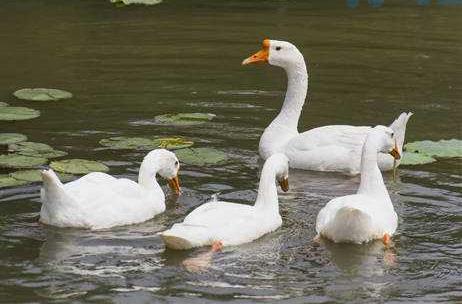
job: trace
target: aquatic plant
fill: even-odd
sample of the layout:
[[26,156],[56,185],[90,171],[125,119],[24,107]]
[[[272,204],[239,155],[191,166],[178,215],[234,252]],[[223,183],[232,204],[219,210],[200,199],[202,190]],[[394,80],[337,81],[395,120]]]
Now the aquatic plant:
[[[42,181],[41,170],[21,170],[9,174],[9,176],[13,178],[21,181],[30,182],[38,182]],[[64,173],[57,173],[61,181],[64,182],[69,181],[75,178],[73,175]]]
[[164,125],[175,125],[179,126],[188,125],[195,125],[204,123],[213,119],[217,115],[209,113],[180,113],[176,114],[165,114],[156,116],[154,119],[156,123]]
[[110,137],[112,138],[103,139],[99,141],[100,144],[106,147],[113,149],[127,149],[146,150],[150,150],[158,148],[173,149],[179,149],[189,147],[195,143],[182,137]]
[[224,162],[228,159],[227,155],[223,151],[211,148],[185,148],[187,149],[182,149],[175,151],[175,153],[180,161],[181,162],[185,163],[190,165],[201,166],[220,163]]
[[26,184],[28,182],[20,180],[14,178],[7,174],[2,174],[4,175],[0,175],[0,188],[17,186],[21,186]]
[[23,155],[15,153],[13,154],[8,154],[0,155],[0,167],[9,168],[33,168],[47,163],[48,161],[46,158],[30,156]]
[[39,116],[40,116],[40,111],[25,107],[0,106],[0,120],[7,121],[22,120],[26,120],[35,118]]
[[19,133],[0,133],[0,145],[7,145],[22,142],[27,140],[27,136]]
[[91,172],[106,172],[110,169],[104,164],[96,161],[81,159],[66,159],[68,160],[54,161],[50,163],[50,167],[54,170],[60,172],[74,174],[87,174]]
[[52,147],[48,145],[43,143],[29,142],[18,142],[20,143],[10,144],[8,150],[11,152],[16,152],[19,154],[29,156],[48,158],[55,158],[65,156],[68,154],[67,152],[56,150]]
[[26,89],[21,89],[14,92],[13,95],[19,99],[31,101],[54,101],[71,98],[73,96],[70,92],[58,89],[36,88],[24,88]]

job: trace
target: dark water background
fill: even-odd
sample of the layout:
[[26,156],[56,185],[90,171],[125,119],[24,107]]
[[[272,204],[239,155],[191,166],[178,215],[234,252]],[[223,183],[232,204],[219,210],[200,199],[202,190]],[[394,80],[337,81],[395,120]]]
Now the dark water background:
[[[279,196],[284,222],[281,229],[250,244],[228,249],[214,257],[208,270],[200,273],[185,271],[184,260],[201,254],[202,249],[183,252],[166,251],[155,233],[165,229],[219,191],[222,199],[251,204],[256,196],[259,165],[257,153],[259,136],[280,108],[285,88],[285,76],[282,70],[267,66],[241,67],[240,62],[260,47],[261,40],[266,37],[291,41],[299,47],[309,63],[310,79],[309,101],[300,120],[300,130],[328,124],[389,124],[401,111],[414,111],[407,130],[407,141],[461,137],[462,57],[462,6],[456,1],[187,1],[167,0],[155,7],[135,6],[117,8],[106,1],[2,0],[0,4],[0,100],[39,109],[43,115],[32,121],[0,122],[1,132],[24,132],[32,141],[43,142],[69,152],[69,158],[88,158],[107,162],[111,167],[111,174],[135,178],[142,152],[99,150],[98,140],[112,136],[183,135],[194,139],[197,145],[225,150],[233,160],[226,165],[203,167],[183,166],[181,176],[184,193],[177,201],[170,197],[166,213],[144,223],[100,232],[45,227],[37,222],[40,205],[38,198],[39,185],[0,190],[0,302],[49,303],[180,303],[280,301],[290,303],[457,302],[462,300],[461,190],[462,176],[460,159],[442,160],[430,165],[400,168],[398,180],[393,183],[388,173],[385,177],[400,220],[393,250],[385,250],[380,242],[362,246],[313,243],[315,217],[320,209],[330,198],[355,192],[359,179],[334,174],[290,171],[291,192]],[[188,127],[137,126],[130,123],[170,112],[209,112],[218,115],[210,124]],[[49,87],[67,89],[75,94],[73,99],[57,103],[35,103],[15,100],[11,92],[24,87]]]

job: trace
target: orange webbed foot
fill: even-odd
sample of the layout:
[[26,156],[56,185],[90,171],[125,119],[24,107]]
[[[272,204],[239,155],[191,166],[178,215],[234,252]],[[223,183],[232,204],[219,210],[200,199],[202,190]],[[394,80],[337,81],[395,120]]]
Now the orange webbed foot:
[[382,241],[384,245],[388,247],[391,243],[391,236],[387,233],[386,232],[383,236]]
[[218,252],[222,250],[223,248],[223,242],[221,241],[214,241],[211,248],[212,252]]

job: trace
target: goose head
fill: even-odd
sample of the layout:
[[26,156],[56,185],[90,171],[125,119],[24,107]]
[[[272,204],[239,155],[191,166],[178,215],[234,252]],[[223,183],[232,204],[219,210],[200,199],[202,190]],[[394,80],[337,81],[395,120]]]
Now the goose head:
[[170,187],[176,194],[180,194],[180,186],[179,182],[178,173],[180,165],[178,159],[174,153],[165,149],[157,149],[148,153],[145,157],[142,164],[141,170],[151,170],[154,178],[156,173],[167,180]]
[[242,65],[245,65],[253,63],[268,63],[272,65],[281,67],[287,69],[297,66],[301,64],[305,65],[303,56],[296,46],[289,42],[276,40],[264,39],[262,45],[262,49],[256,53],[246,59],[242,63]]
[[289,170],[289,161],[287,157],[283,154],[281,153],[275,153],[266,160],[265,165],[266,166],[271,166],[275,172],[275,176],[276,180],[280,186],[283,191],[286,192],[289,190],[288,174]]
[[394,131],[390,128],[382,125],[378,125],[371,130],[371,134],[374,138],[377,145],[378,152],[388,153],[392,156],[397,160],[401,158],[394,135]]

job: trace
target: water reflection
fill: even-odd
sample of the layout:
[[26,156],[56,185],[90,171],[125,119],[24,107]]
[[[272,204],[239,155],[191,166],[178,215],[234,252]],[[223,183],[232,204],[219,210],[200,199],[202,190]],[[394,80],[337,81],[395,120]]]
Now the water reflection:
[[126,227],[113,230],[95,232],[78,229],[61,229],[53,227],[44,227],[46,240],[40,248],[38,261],[42,263],[55,271],[83,276],[108,277],[115,277],[124,278],[125,273],[134,272],[151,272],[161,267],[160,260],[156,257],[161,248],[156,247],[146,247],[146,243],[159,243],[158,239],[152,231],[163,229],[151,222],[132,227]]
[[372,276],[383,275],[384,271],[386,267],[393,267],[397,266],[397,259],[394,247],[386,248],[381,241],[375,241],[365,244],[340,244],[329,241],[330,240],[321,239],[320,241],[322,246],[323,246],[328,250],[331,261],[340,269],[345,273],[352,275]]
[[[458,5],[462,5],[462,0],[437,0],[435,4],[445,6]],[[368,5],[374,8],[378,8],[383,6],[385,2],[385,0],[367,0]],[[346,0],[346,3],[349,8],[357,8],[360,4],[361,0]],[[420,6],[426,6],[431,5],[432,1],[430,0],[416,0],[416,4]],[[389,0],[387,0],[388,3]]]

